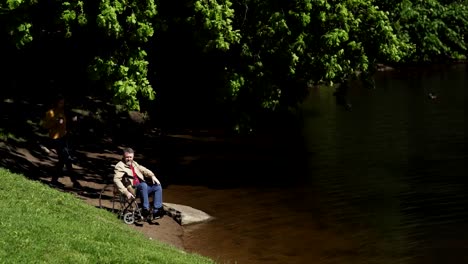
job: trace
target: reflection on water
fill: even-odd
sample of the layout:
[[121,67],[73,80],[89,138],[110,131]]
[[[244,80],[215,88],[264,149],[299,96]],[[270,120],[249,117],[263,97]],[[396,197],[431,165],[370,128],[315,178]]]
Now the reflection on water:
[[[377,89],[372,90],[355,85],[348,91],[348,99],[353,107],[351,112],[336,106],[333,90],[321,88],[313,91],[305,106],[303,135],[307,153],[305,159],[295,159],[300,153],[258,152],[259,162],[247,162],[241,156],[252,153],[249,149],[237,150],[238,159],[221,163],[205,157],[205,163],[193,177],[206,173],[228,178],[240,178],[259,177],[256,185],[231,188],[213,188],[197,186],[171,185],[165,192],[167,201],[182,203],[201,209],[217,218],[213,222],[187,227],[185,239],[187,248],[224,263],[438,263],[468,263],[468,187],[465,166],[467,160],[465,116],[466,106],[467,66],[459,65],[423,73],[380,73],[376,78]],[[299,172],[298,162],[306,160],[307,172]]]

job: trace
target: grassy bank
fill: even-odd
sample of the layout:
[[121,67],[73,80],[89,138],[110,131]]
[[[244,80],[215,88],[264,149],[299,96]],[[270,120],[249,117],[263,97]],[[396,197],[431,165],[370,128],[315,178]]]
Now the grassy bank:
[[22,175],[12,173],[0,167],[0,177],[2,181],[0,185],[0,259],[2,263],[213,263],[212,260],[196,255],[183,252],[174,247],[151,240],[126,225],[113,214],[101,209],[95,208],[78,199],[69,193],[64,193],[51,188],[41,183],[28,180]]

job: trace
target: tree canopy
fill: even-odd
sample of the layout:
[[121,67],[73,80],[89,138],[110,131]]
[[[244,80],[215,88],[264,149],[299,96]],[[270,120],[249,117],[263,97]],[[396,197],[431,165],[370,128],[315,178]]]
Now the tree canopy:
[[[139,110],[142,102],[159,98],[160,103],[186,105],[188,109],[207,102],[222,106],[231,113],[237,129],[254,125],[256,115],[295,108],[307,94],[309,85],[341,83],[357,76],[371,76],[377,63],[398,64],[466,59],[467,51],[468,13],[467,1],[429,0],[348,0],[344,1],[316,0],[267,1],[263,0],[186,0],[182,1],[134,0],[67,0],[0,0],[0,21],[2,72],[10,79],[34,76],[46,82],[51,79],[82,83],[86,80],[92,80],[98,89],[110,91],[116,102],[129,108]],[[77,85],[70,88],[80,92],[87,90]]]

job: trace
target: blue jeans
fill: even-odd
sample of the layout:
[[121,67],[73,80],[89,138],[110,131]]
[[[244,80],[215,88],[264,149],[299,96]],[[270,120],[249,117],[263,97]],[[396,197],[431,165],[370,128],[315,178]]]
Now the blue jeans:
[[153,184],[155,185],[149,186],[148,186],[146,182],[142,182],[136,186],[136,190],[142,200],[143,206],[144,209],[148,209],[149,211],[149,198],[152,193],[153,195],[153,207],[154,209],[158,209],[162,207],[162,189],[161,185]]

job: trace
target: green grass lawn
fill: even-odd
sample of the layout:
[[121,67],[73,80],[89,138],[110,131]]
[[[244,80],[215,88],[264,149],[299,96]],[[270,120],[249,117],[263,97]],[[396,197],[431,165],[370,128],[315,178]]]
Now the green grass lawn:
[[0,167],[0,263],[7,263],[215,263],[211,260],[197,255],[185,253],[174,247],[149,239],[139,232],[126,225],[110,212],[90,206],[72,195],[55,190],[42,183],[28,180],[24,176],[12,173]]

